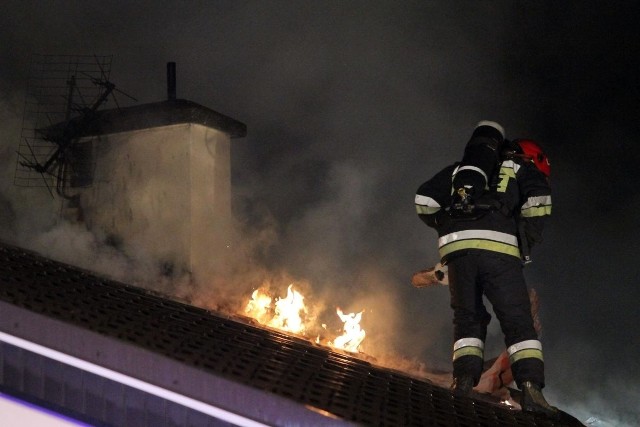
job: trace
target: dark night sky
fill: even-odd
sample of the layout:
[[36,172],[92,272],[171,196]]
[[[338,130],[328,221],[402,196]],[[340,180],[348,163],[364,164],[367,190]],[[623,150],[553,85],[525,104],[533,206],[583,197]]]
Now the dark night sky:
[[[0,153],[9,172],[0,187],[5,223],[20,229],[21,196],[16,196],[11,183],[30,54],[114,54],[111,80],[144,103],[166,99],[165,63],[177,62],[178,97],[194,101],[248,124],[248,136],[232,145],[234,211],[255,230],[268,226],[276,240],[263,252],[260,263],[310,281],[318,293],[335,291],[335,296],[365,300],[380,295],[395,313],[404,309],[395,324],[402,332],[395,351],[439,368],[448,367],[451,332],[447,290],[414,290],[407,283],[412,272],[436,262],[436,235],[416,217],[412,199],[418,186],[445,165],[458,159],[477,120],[492,119],[504,125],[508,137],[530,137],[541,141],[551,158],[554,209],[542,246],[534,252],[534,264],[527,268],[527,277],[540,293],[549,400],[584,420],[593,415],[603,420],[599,425],[633,425],[640,424],[638,374],[640,271],[636,257],[640,232],[640,198],[637,194],[640,131],[639,36],[640,7],[633,2],[613,2],[453,1],[193,1],[181,2],[4,1],[0,27]],[[494,346],[501,343],[494,324]]]

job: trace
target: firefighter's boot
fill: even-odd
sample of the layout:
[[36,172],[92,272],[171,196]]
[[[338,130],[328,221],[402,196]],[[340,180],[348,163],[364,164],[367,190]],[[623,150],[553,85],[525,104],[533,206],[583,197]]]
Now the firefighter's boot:
[[470,396],[471,392],[474,385],[474,379],[470,376],[461,376],[455,378],[451,387],[452,392],[457,396]]
[[540,386],[530,381],[524,381],[521,386],[522,395],[521,406],[523,411],[528,412],[541,413],[551,417],[557,417],[559,414],[559,410],[555,407],[550,405],[545,399],[542,393]]

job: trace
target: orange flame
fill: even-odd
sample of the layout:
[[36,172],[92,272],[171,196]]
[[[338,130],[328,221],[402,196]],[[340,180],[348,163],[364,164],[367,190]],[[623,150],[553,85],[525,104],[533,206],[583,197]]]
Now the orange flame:
[[337,310],[337,314],[343,322],[343,334],[337,337],[331,345],[337,348],[352,352],[357,352],[366,335],[365,331],[361,328],[360,323],[363,311],[357,313],[344,314],[342,310],[338,307]]
[[304,333],[305,327],[301,314],[307,314],[307,309],[304,303],[304,297],[297,291],[293,289],[292,283],[288,288],[286,298],[277,298],[274,305],[272,307],[272,298],[265,289],[261,288],[256,290],[252,293],[252,298],[247,304],[244,311],[247,315],[257,320],[259,323],[289,332],[300,334]]
[[297,333],[303,333],[305,330],[305,326],[300,315],[301,312],[307,314],[307,309],[304,303],[304,297],[297,291],[292,288],[293,284],[289,284],[287,291],[287,297],[285,298],[278,299],[275,304],[275,314],[271,320],[267,323],[270,326],[290,332]]
[[[254,291],[244,310],[245,314],[253,318],[262,324],[288,332],[304,335],[308,332],[313,333],[318,330],[311,322],[315,319],[310,319],[308,315],[309,310],[305,304],[303,295],[293,288],[293,283],[287,287],[287,296],[283,298],[276,298],[275,305],[266,288],[260,288]],[[332,341],[326,341],[318,334],[314,340],[318,345],[323,341],[330,346],[350,352],[358,352],[361,344],[365,337],[365,332],[360,325],[363,311],[356,313],[344,314],[341,309],[337,307],[337,314],[343,323],[342,334]],[[322,322],[321,327],[326,331],[327,325]]]
[[256,289],[252,294],[252,299],[248,303],[244,310],[247,315],[257,320],[258,322],[263,324],[267,322],[271,316],[270,315],[270,309],[272,298],[262,289]]

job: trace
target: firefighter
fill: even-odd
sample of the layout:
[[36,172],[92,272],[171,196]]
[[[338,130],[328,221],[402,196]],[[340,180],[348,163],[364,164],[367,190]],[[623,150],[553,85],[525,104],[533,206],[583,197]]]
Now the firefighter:
[[529,140],[505,141],[503,128],[497,123],[483,120],[476,127],[466,145],[462,161],[447,167],[419,187],[415,199],[418,216],[428,225],[437,231],[441,263],[448,265],[451,306],[453,310],[454,335],[453,354],[453,392],[457,395],[469,395],[473,387],[478,384],[483,368],[483,352],[487,329],[491,317],[483,303],[483,294],[489,300],[500,323],[516,384],[522,391],[522,407],[524,411],[539,412],[555,416],[559,411],[547,403],[541,391],[545,384],[542,347],[534,328],[527,288],[522,270],[524,264],[528,263],[531,247],[541,241],[544,220],[551,213],[551,199],[549,181],[550,166],[547,158],[536,142]]

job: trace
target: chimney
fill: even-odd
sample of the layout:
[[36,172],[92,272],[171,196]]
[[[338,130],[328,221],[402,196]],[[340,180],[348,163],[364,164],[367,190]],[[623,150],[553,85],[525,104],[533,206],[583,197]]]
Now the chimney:
[[176,62],[167,62],[167,85],[168,101],[176,101]]
[[87,134],[93,162],[92,185],[76,189],[80,199],[77,203],[87,228],[106,238],[124,251],[154,260],[167,276],[181,279],[186,273],[198,284],[207,284],[224,276],[229,269],[233,236],[231,204],[231,138],[246,136],[246,125],[186,99],[176,102],[175,85],[175,63],[169,62],[167,66],[168,101],[103,112],[96,126],[97,134]]

